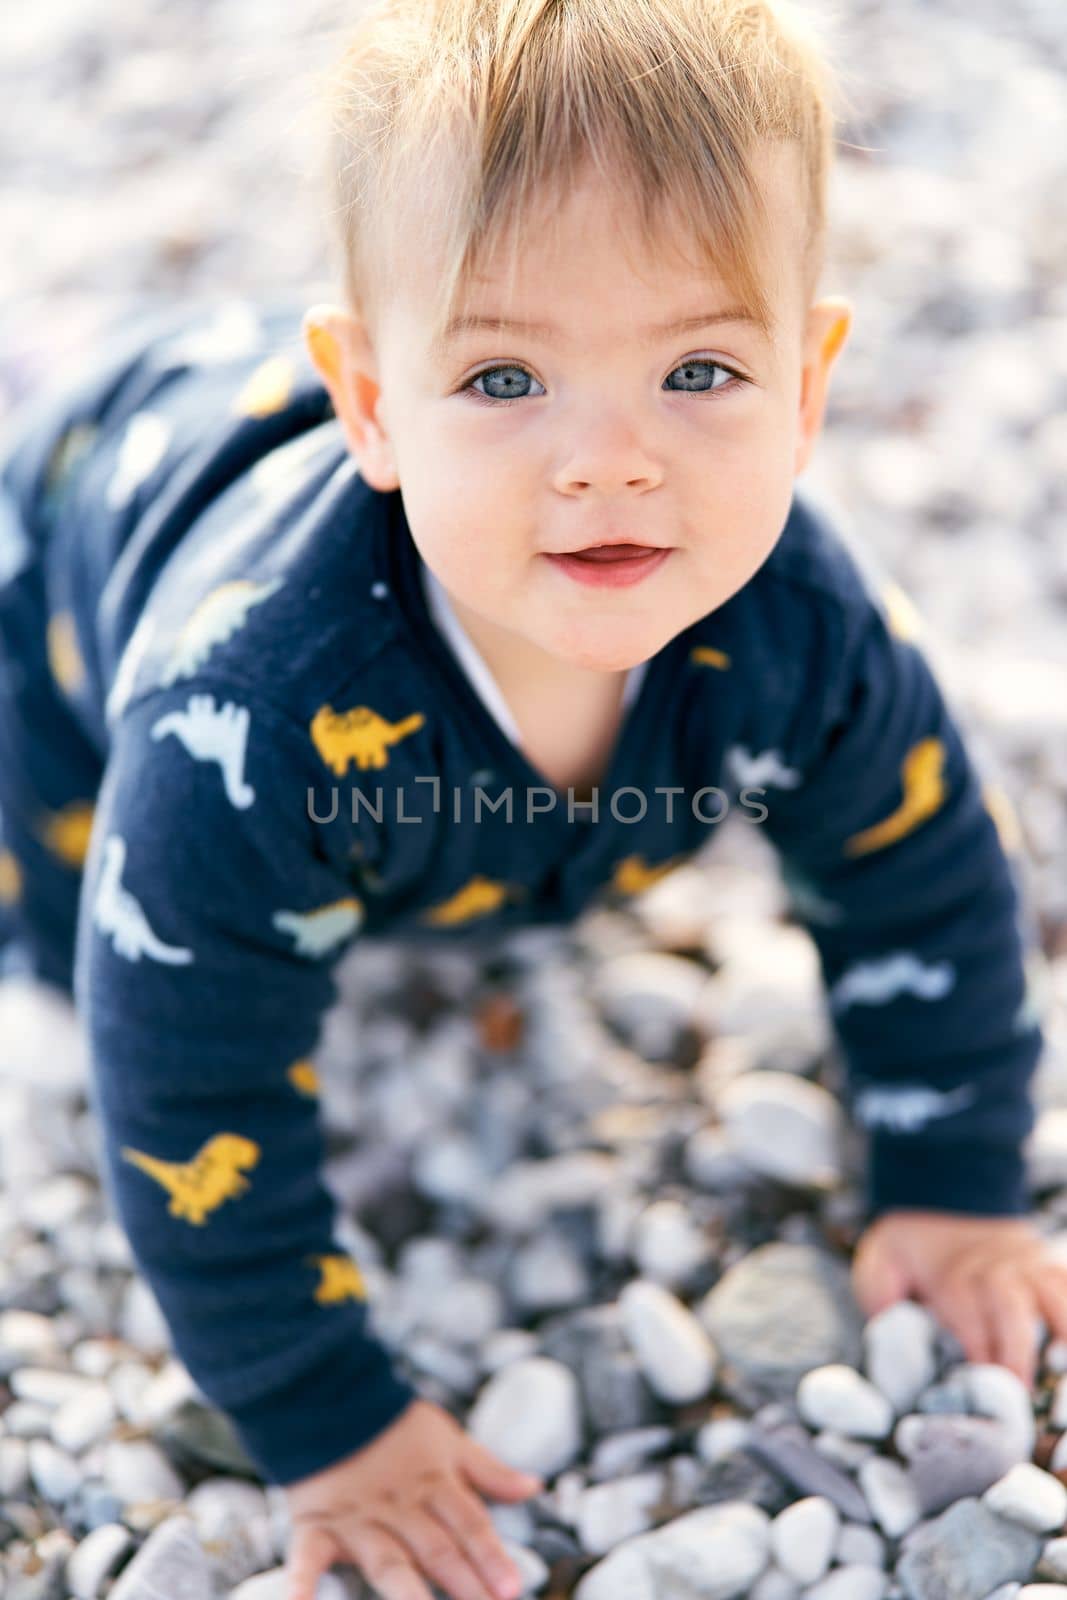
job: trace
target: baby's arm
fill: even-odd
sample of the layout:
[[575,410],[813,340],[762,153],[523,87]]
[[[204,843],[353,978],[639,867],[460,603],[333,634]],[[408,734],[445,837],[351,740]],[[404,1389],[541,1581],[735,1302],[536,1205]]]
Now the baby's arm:
[[1021,894],[980,779],[928,662],[916,642],[894,633],[873,599],[848,611],[832,612],[837,637],[829,636],[824,658],[833,684],[806,748],[788,762],[800,775],[793,788],[767,789],[767,834],[780,852],[798,915],[816,940],[834,1026],[848,1067],[854,1114],[869,1131],[868,1201],[872,1215],[900,1205],[1000,1216],[1028,1210],[1021,1145],[1034,1120],[1027,1086],[1042,1049],[1042,1034],[1027,997],[1024,958],[1033,952],[1032,934],[1023,934]]
[[358,1564],[384,1596],[430,1600],[420,1569],[457,1600],[516,1595],[522,1583],[476,1490],[501,1499],[525,1498],[538,1486],[475,1442],[443,1408],[420,1398],[368,1327],[368,1297],[358,1266],[332,1238],[333,1204],[320,1175],[323,1152],[310,1052],[335,989],[328,969],[361,927],[353,850],[371,844],[339,813],[329,825],[333,802],[306,730],[237,687],[216,683],[159,690],[131,703],[118,720],[94,826],[79,928],[75,986],[88,1022],[109,1189],[137,1261],[158,1299],[178,1353],[203,1392],[231,1417],[248,1452],[267,1477],[285,1486],[292,1523],[287,1600],[311,1600],[318,1575],[338,1559]]
[[326,804],[304,730],[235,686],[185,684],[135,700],[118,722],[96,813],[79,925],[76,987],[88,1026],[109,1189],[139,1266],[156,1294],[178,1353],[205,1394],[231,1416],[249,1453],[271,1480],[288,1484],[359,1448],[393,1421],[416,1395],[369,1329],[366,1290],[357,1266],[332,1239],[333,1202],[320,1177],[323,1146],[310,1052],[335,989],[328,968],[360,928],[360,902],[339,853],[351,845],[351,828],[321,829],[308,816],[308,786],[316,788],[319,816]]

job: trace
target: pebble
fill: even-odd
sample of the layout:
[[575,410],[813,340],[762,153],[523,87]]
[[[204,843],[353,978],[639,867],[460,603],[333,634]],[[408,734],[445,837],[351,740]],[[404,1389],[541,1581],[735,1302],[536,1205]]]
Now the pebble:
[[1059,1479],[1029,1462],[1018,1464],[984,1492],[982,1499],[989,1509],[1038,1533],[1050,1534],[1062,1528],[1067,1518],[1067,1489]]
[[659,1528],[621,1543],[583,1577],[574,1591],[574,1600],[652,1600],[657,1596],[675,1594],[698,1600],[740,1600],[766,1566],[769,1553],[769,1518],[756,1507],[740,1501],[688,1512]]
[[124,1504],[153,1500],[182,1500],[185,1489],[181,1479],[158,1446],[150,1440],[112,1440],[104,1450],[103,1478]]
[[919,1520],[922,1514],[917,1488],[911,1475],[897,1462],[888,1457],[872,1457],[861,1465],[858,1471],[858,1481],[871,1515],[888,1538],[897,1538],[909,1531]]
[[896,1413],[900,1414],[911,1409],[921,1392],[935,1380],[937,1369],[936,1342],[936,1323],[928,1310],[913,1301],[901,1300],[887,1307],[867,1321],[863,1334],[865,1371],[873,1384],[886,1396]]
[[514,1468],[548,1478],[575,1461],[581,1449],[582,1431],[579,1388],[573,1372],[560,1362],[540,1356],[514,1361],[489,1378],[474,1403],[467,1420],[467,1431],[480,1443]]
[[797,1403],[804,1420],[813,1427],[833,1429],[849,1437],[864,1439],[883,1439],[890,1432],[893,1420],[892,1406],[883,1394],[851,1367],[837,1363],[820,1367],[805,1374],[797,1389]]
[[909,1472],[923,1515],[929,1515],[960,1499],[981,1494],[999,1480],[1018,1460],[1017,1435],[1003,1423],[986,1417],[942,1415],[926,1416],[913,1414],[899,1420],[894,1437],[898,1450],[908,1460]]
[[741,1074],[722,1088],[715,1105],[733,1149],[745,1163],[760,1174],[797,1186],[821,1189],[833,1188],[841,1179],[845,1119],[840,1103],[819,1085],[785,1072],[752,1071]]
[[782,1511],[773,1521],[770,1532],[772,1552],[775,1560],[784,1573],[801,1585],[816,1583],[827,1572],[833,1556],[841,1519],[836,1507],[825,1498],[810,1496],[795,1502]]
[[635,1264],[643,1276],[671,1289],[681,1288],[713,1258],[706,1232],[694,1219],[690,1208],[675,1200],[663,1199],[645,1206],[634,1219],[630,1239],[630,1250]]
[[154,1528],[131,1561],[123,1570],[108,1596],[108,1600],[190,1600],[211,1600],[215,1586],[208,1560],[196,1537],[191,1519],[181,1513],[168,1517]]
[[998,1586],[1011,1581],[1024,1581],[1031,1573],[1042,1546],[1038,1537],[1020,1525],[1002,1519],[973,1497],[960,1500],[936,1518],[915,1528],[907,1539],[896,1573],[909,1600],[985,1600]]
[[66,1580],[74,1600],[99,1600],[106,1580],[111,1577],[133,1543],[129,1530],[120,1524],[112,1522],[97,1527],[83,1539],[69,1558],[66,1574]]
[[841,1362],[857,1367],[861,1356],[862,1318],[854,1299],[848,1267],[824,1250],[804,1244],[772,1243],[756,1248],[727,1270],[696,1308],[696,1314],[715,1342],[721,1357],[766,1398],[792,1398],[799,1381],[810,1368]]
[[585,1489],[581,1495],[574,1524],[583,1549],[589,1553],[602,1555],[624,1540],[649,1529],[653,1522],[652,1510],[664,1496],[666,1479],[663,1470],[651,1470]]
[[805,1600],[882,1600],[887,1593],[890,1581],[888,1575],[878,1567],[859,1565],[841,1566],[805,1591]]
[[705,1329],[684,1304],[659,1284],[635,1279],[625,1285],[618,1298],[623,1331],[636,1356],[641,1371],[655,1393],[662,1399],[673,1404],[684,1404],[703,1398],[713,1386],[717,1363],[717,1352]]

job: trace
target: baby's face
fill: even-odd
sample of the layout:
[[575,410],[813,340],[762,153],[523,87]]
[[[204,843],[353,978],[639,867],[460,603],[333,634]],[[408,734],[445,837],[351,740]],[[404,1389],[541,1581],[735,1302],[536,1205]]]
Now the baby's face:
[[[470,316],[552,324],[551,328],[469,327],[436,348],[416,298],[395,299],[384,309],[373,351],[353,318],[339,331],[340,375],[312,332],[308,339],[367,482],[386,492],[399,486],[414,541],[472,633],[499,650],[519,641],[579,667],[616,672],[647,659],[690,623],[721,605],[757,571],[782,533],[797,473],[803,469],[822,418],[828,371],[849,330],[849,303],[837,298],[804,305],[800,265],[803,221],[794,150],[765,146],[761,169],[774,243],[767,252],[763,278],[777,325],[769,336],[745,320],[711,321],[673,332],[658,325],[728,311],[730,296],[705,272],[666,253],[649,256],[620,224],[625,200],[592,175],[570,193],[551,240],[545,228],[522,259],[510,296],[492,258],[466,289],[463,311]],[[655,546],[663,554],[641,564],[642,576],[625,585],[582,582],[583,569],[554,558],[595,543],[629,541]]]

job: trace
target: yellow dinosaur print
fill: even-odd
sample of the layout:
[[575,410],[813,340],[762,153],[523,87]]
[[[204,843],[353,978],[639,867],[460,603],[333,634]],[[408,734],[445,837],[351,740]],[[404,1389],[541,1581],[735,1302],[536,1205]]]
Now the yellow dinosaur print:
[[349,1298],[363,1300],[368,1298],[366,1283],[358,1266],[350,1257],[342,1253],[311,1256],[306,1259],[319,1267],[321,1278],[314,1295],[315,1300],[323,1304],[336,1303]]
[[94,807],[89,801],[73,801],[61,810],[48,816],[40,830],[41,837],[50,851],[72,868],[79,870],[84,866],[89,844],[94,815]]
[[880,822],[849,837],[845,844],[845,854],[859,855],[885,847],[911,832],[942,806],[947,794],[943,773],[946,752],[943,742],[934,736],[920,741],[909,750],[902,765],[902,779],[904,798],[900,806]]
[[0,849],[0,905],[12,906],[20,899],[22,885],[22,873],[17,861],[9,849]]
[[317,1095],[320,1089],[320,1082],[318,1074],[313,1062],[307,1059],[302,1059],[292,1064],[287,1071],[287,1076],[292,1085],[301,1092],[310,1096]]
[[388,761],[388,748],[422,727],[426,721],[422,713],[415,713],[392,723],[368,706],[359,706],[338,713],[328,704],[318,709],[310,724],[311,738],[320,756],[337,776],[343,776],[353,760],[360,769],[387,767]]
[[885,580],[882,585],[881,595],[889,631],[903,641],[912,641],[920,636],[923,630],[922,616],[913,600],[899,584],[892,580]]
[[209,1212],[219,1207],[226,1199],[237,1196],[249,1188],[249,1181],[241,1175],[241,1169],[253,1168],[260,1161],[260,1146],[244,1136],[232,1133],[220,1133],[207,1140],[191,1160],[182,1162],[157,1158],[126,1146],[120,1151],[123,1157],[155,1179],[171,1195],[168,1213],[196,1225],[204,1225]]
[[46,648],[50,669],[55,682],[70,695],[77,692],[85,682],[86,675],[84,663],[77,642],[73,619],[69,612],[58,612],[50,618],[46,631]]
[[100,431],[98,425],[81,422],[74,424],[63,432],[52,451],[45,471],[44,488],[49,495],[53,494],[77,463],[86,453]]
[[731,659],[728,653],[715,647],[707,646],[695,646],[690,653],[690,659],[697,664],[712,666],[720,670],[728,670],[731,665]]
[[233,410],[236,415],[257,418],[269,416],[281,410],[289,398],[292,389],[293,369],[291,361],[285,356],[277,355],[268,358],[257,367],[233,402]]
[[984,805],[995,824],[1002,849],[1009,855],[1017,854],[1021,850],[1023,843],[1021,827],[1012,803],[1003,788],[989,781],[983,787],[981,792]]
[[511,897],[520,898],[527,893],[526,887],[520,884],[510,884],[478,874],[473,877],[449,898],[423,913],[419,920],[432,925],[456,925],[496,911]]
[[650,887],[687,858],[684,851],[662,862],[650,864],[639,854],[633,854],[624,858],[617,863],[610,880],[610,888],[624,895],[637,895]]

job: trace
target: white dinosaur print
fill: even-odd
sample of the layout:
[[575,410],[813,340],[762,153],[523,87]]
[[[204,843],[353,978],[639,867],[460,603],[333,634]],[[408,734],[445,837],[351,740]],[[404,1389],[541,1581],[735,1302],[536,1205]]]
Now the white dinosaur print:
[[14,497],[0,484],[0,585],[5,585],[27,566],[32,558],[33,549]]
[[785,766],[777,749],[768,749],[757,754],[742,745],[733,745],[726,750],[725,759],[732,776],[739,787],[768,787],[795,788],[802,782],[802,774],[798,769]]
[[854,1104],[854,1115],[866,1127],[881,1125],[895,1132],[911,1133],[917,1131],[933,1119],[946,1116],[973,1103],[976,1097],[976,1088],[968,1083],[950,1091],[938,1091],[923,1084],[866,1088],[857,1095]]
[[137,675],[155,631],[155,618],[149,613],[144,613],[138,621],[122,653],[105,705],[105,718],[109,728],[113,726],[125,709],[135,686]]
[[311,428],[305,433],[275,448],[262,457],[250,471],[249,478],[256,491],[259,509],[268,509],[281,504],[307,481],[306,464],[331,443],[330,429]]
[[169,687],[179,679],[192,676],[205,662],[215,645],[226,641],[245,623],[250,609],[266,600],[282,586],[284,579],[277,577],[258,584],[249,580],[234,580],[226,582],[211,591],[197,606],[181,630],[159,680],[162,686]]
[[141,411],[130,418],[122,438],[114,471],[108,483],[105,494],[106,503],[110,510],[120,510],[128,504],[137,490],[162,461],[172,437],[172,425],[166,418],[152,411]]
[[305,913],[283,910],[275,913],[272,920],[275,928],[294,937],[296,953],[313,958],[324,954],[344,941],[359,928],[363,920],[363,908],[357,897],[349,897]]
[[217,308],[211,321],[199,327],[158,342],[147,354],[148,363],[158,369],[181,365],[202,366],[215,365],[238,359],[258,349],[263,342],[263,330],[259,317],[249,303],[239,298],[227,302]]
[[169,712],[152,724],[151,737],[158,741],[173,732],[195,760],[217,762],[221,770],[226,794],[234,808],[245,809],[254,803],[255,791],[244,779],[244,767],[250,721],[249,708],[227,701],[218,709],[213,695],[201,694],[189,697],[186,710]]
[[884,1004],[906,992],[910,992],[920,999],[931,1000],[942,998],[955,984],[955,968],[951,962],[926,965],[910,951],[900,951],[875,961],[855,963],[845,971],[830,990],[831,1007],[842,1011],[852,1004]]
[[191,963],[194,958],[191,950],[168,945],[159,939],[151,927],[140,904],[120,882],[127,852],[126,843],[119,835],[111,835],[105,841],[103,847],[104,858],[98,881],[93,908],[93,921],[100,931],[111,938],[117,954],[132,962],[138,961],[144,956],[165,964],[182,965]]

